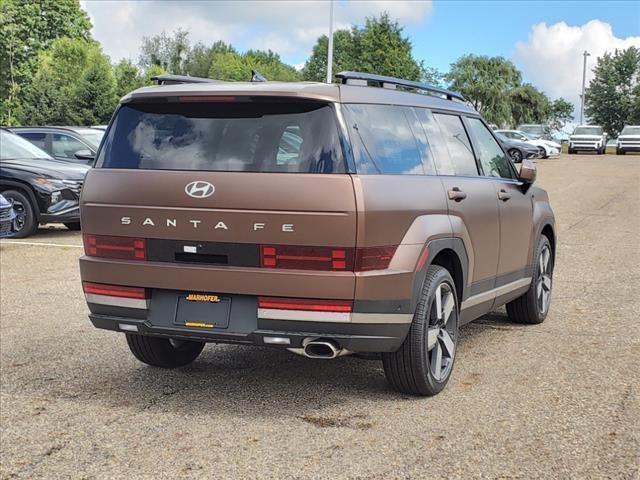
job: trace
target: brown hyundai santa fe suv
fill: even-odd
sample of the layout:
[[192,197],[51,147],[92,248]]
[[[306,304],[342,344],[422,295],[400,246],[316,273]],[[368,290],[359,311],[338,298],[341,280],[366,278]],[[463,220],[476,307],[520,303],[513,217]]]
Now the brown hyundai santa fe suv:
[[545,191],[532,185],[536,168],[526,160],[518,172],[482,118],[456,93],[398,79],[351,72],[339,73],[340,84],[256,82],[240,83],[175,81],[136,90],[121,100],[82,192],[81,209],[85,253],[79,264],[91,321],[96,327],[125,333],[130,350],[139,360],[153,366],[171,368],[192,363],[207,342],[273,346],[312,358],[329,359],[353,353],[380,353],[389,383],[400,392],[431,396],[444,388],[452,372],[460,326],[505,304],[510,321],[530,324],[543,322],[549,310],[555,251],[554,217]]

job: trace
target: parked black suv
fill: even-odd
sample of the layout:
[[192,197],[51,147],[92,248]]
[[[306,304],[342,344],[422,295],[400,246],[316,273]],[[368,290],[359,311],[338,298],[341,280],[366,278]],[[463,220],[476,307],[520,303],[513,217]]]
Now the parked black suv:
[[57,160],[61,161],[91,165],[93,164],[98,147],[102,138],[104,131],[93,128],[81,127],[67,127],[46,126],[42,127],[13,127],[8,130],[26,139],[38,147],[46,152]]
[[0,193],[12,203],[18,216],[14,223],[14,238],[24,238],[35,233],[39,223],[51,223],[60,222],[72,230],[80,230],[79,202],[80,192],[89,167],[85,165],[67,163],[55,160],[43,151],[24,139],[2,128],[0,132]]

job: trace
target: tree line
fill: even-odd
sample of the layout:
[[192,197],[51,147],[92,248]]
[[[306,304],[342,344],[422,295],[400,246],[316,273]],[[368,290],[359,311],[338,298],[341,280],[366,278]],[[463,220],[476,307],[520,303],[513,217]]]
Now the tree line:
[[[151,76],[168,73],[206,77],[229,81],[245,81],[251,79],[251,70],[257,70],[269,80],[290,81],[324,81],[326,77],[328,36],[324,35],[318,38],[310,56],[300,71],[285,63],[276,52],[257,50],[240,51],[225,42],[191,44],[188,32],[181,29],[144,38],[136,62],[124,59],[113,64],[90,34],[91,22],[77,0],[3,0],[0,4],[0,64],[3,74],[0,78],[0,123],[5,125],[28,124],[68,124],[87,125],[107,122],[119,99],[132,90],[151,83]],[[400,25],[386,14],[366,20],[364,25],[335,31],[333,71],[354,70],[404,78],[448,87],[461,92],[488,121],[504,127],[527,123],[548,123],[556,130],[572,119],[572,104],[561,98],[552,100],[531,84],[523,82],[521,74],[513,63],[502,57],[465,55],[452,64],[449,73],[443,74],[416,59],[412,53],[412,44]],[[607,107],[596,107],[595,100],[602,91],[610,93],[610,87],[594,81],[588,94],[587,115],[599,119]],[[637,74],[634,98],[638,103]]]

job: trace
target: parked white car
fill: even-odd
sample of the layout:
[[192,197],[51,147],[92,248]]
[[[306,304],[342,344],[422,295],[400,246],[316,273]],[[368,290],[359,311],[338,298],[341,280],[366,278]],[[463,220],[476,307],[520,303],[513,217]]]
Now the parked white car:
[[495,130],[499,133],[510,139],[526,142],[539,148],[541,158],[546,158],[559,156],[561,151],[561,145],[553,141],[539,138],[537,139],[527,133],[517,130]]
[[568,154],[572,154],[578,151],[594,151],[598,154],[604,154],[606,149],[607,135],[601,126],[582,125],[576,127],[569,140]]
[[616,155],[623,155],[630,151],[640,152],[640,126],[627,125],[623,129],[617,140],[616,147]]

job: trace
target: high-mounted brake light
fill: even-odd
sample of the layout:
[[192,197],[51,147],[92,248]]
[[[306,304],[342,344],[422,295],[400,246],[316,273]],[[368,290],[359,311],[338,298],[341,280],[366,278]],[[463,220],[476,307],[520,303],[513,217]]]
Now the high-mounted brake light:
[[145,288],[114,285],[87,282],[83,282],[83,289],[85,294],[89,294],[132,299],[139,299],[143,300],[148,298],[148,292]]
[[120,259],[139,260],[146,260],[146,243],[145,239],[125,237],[96,235],[86,234],[83,237],[85,254],[89,256]]
[[260,246],[260,265],[265,268],[314,270],[325,271],[364,271],[386,269],[390,262],[396,250],[397,246],[369,247],[360,248],[324,247],[290,246],[285,245]]
[[348,313],[352,311],[353,306],[353,302],[349,301],[335,300],[306,299],[271,297],[259,297],[258,302],[258,308],[263,309],[288,310],[296,310],[322,312],[339,312]]

